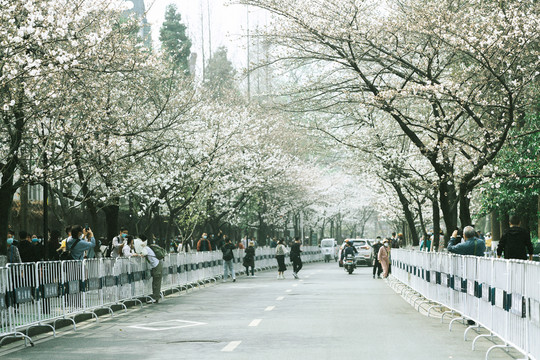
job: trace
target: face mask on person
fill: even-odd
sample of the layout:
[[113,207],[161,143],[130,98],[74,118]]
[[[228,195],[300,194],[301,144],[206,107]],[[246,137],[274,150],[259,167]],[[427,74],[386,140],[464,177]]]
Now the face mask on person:
[[207,238],[206,234],[205,236],[203,236],[204,239],[208,239]]
[[13,238],[7,238],[7,244],[12,245],[14,240]]
[[39,239],[37,238],[32,238],[32,242],[35,243],[39,241]]
[[123,233],[122,236],[122,238],[126,238],[127,236],[127,234]]

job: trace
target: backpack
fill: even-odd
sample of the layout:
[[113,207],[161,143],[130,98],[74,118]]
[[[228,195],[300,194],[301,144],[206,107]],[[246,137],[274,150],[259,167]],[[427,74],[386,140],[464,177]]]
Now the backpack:
[[66,240],[66,250],[62,253],[60,255],[60,260],[74,260],[74,259],[71,252],[73,248],[77,245],[80,240],[81,239],[76,239],[69,249],[68,250],[68,245]]
[[233,253],[231,247],[227,246],[226,245],[225,251],[223,253],[223,260],[228,261],[233,259]]
[[151,244],[149,246],[155,254],[157,259],[159,260],[163,260],[167,254],[167,251],[158,245],[156,244]]

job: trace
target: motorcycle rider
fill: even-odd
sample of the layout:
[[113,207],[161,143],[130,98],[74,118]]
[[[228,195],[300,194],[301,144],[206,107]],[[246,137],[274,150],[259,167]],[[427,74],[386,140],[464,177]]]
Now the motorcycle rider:
[[351,254],[354,257],[356,253],[358,253],[357,249],[350,243],[348,239],[344,241],[346,242],[346,243],[345,247],[342,252],[342,256],[341,260],[343,261],[343,259],[347,257],[347,255]]

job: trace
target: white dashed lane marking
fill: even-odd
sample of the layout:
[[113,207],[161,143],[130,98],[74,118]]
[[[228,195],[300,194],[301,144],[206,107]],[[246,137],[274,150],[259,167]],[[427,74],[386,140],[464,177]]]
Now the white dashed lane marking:
[[267,311],[273,311],[271,310],[275,309],[275,306],[267,306],[269,307],[265,308],[265,311],[269,312]]
[[287,292],[291,292],[293,290],[289,289],[287,290],[285,291]]
[[276,301],[281,301],[285,298],[283,296],[279,296],[281,297],[276,298]]
[[240,345],[241,341],[232,341],[221,350],[223,352],[231,352],[233,351]]
[[262,319],[255,319],[248,325],[251,327],[255,327],[259,325],[261,323]]

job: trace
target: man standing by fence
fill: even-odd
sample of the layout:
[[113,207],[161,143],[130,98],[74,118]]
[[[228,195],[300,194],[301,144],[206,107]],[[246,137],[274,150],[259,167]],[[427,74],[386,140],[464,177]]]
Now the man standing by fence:
[[529,231],[521,227],[521,221],[519,217],[515,215],[510,217],[510,228],[505,232],[501,238],[497,248],[497,256],[500,258],[504,252],[504,259],[513,259],[532,260],[533,254],[533,247]]
[[467,255],[484,256],[485,249],[486,249],[484,241],[476,238],[476,233],[475,229],[471,226],[466,226],[463,230],[463,236],[465,241],[459,244],[458,233],[457,228],[453,233],[448,245],[448,252],[463,255]]

